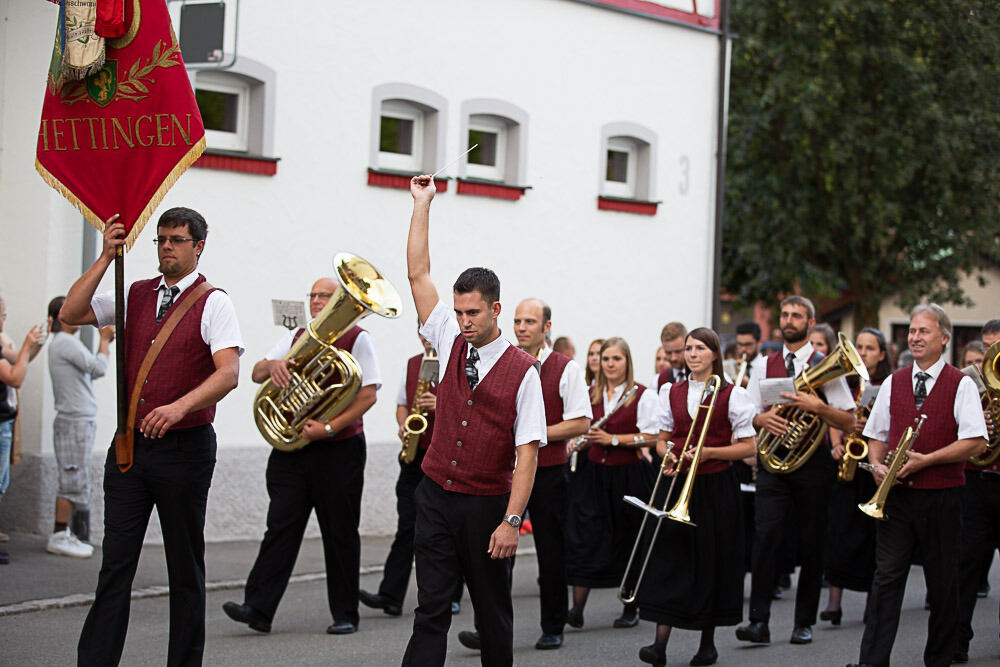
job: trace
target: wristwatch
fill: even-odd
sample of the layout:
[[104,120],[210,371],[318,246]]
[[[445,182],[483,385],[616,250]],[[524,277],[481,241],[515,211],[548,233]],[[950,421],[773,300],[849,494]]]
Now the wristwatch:
[[334,430],[332,429],[331,425],[328,421],[325,425],[325,429],[327,436],[331,436],[334,434]]
[[618,434],[613,434],[611,439],[610,444],[613,447],[618,447],[620,443],[619,444]]
[[508,523],[511,527],[515,528],[519,528],[522,522],[521,517],[515,514],[511,514],[505,516],[503,520]]

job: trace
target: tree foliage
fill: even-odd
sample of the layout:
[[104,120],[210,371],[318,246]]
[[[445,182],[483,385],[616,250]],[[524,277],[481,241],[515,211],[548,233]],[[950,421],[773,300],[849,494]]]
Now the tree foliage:
[[733,45],[723,268],[723,285],[743,302],[773,301],[778,294],[795,291],[830,296],[846,291],[853,297],[859,322],[873,325],[882,300],[896,295],[904,307],[926,297],[944,302],[968,303],[957,280],[1000,261],[1000,39],[1000,6],[993,0],[768,0],[733,0],[731,24],[738,36]]

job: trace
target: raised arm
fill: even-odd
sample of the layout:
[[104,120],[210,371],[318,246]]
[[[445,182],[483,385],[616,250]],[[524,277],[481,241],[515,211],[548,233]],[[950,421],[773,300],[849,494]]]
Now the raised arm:
[[430,263],[428,237],[429,217],[430,204],[436,192],[436,187],[431,175],[416,176],[411,179],[410,190],[414,200],[406,251],[409,283],[420,322],[425,322],[438,301],[438,294],[430,276]]
[[125,243],[126,234],[124,225],[115,221],[120,217],[116,214],[105,223],[105,228],[102,253],[93,264],[70,288],[59,314],[59,320],[71,325],[98,324],[96,315],[91,305],[92,298],[106,271],[114,260],[117,248]]

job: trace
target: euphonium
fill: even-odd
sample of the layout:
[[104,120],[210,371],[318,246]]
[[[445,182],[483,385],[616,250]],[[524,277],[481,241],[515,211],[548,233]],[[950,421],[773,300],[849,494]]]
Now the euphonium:
[[419,402],[420,397],[429,390],[430,386],[438,380],[439,363],[435,352],[432,348],[426,352],[421,361],[414,397],[410,412],[405,419],[402,426],[404,433],[402,450],[399,455],[399,461],[408,464],[414,461],[418,451],[420,438],[429,426],[425,411],[420,407]]
[[[844,452],[838,466],[837,479],[842,482],[849,482],[854,479],[858,463],[867,457],[868,449],[867,442],[858,431],[854,431],[846,435],[843,442]],[[856,420],[864,417],[868,409],[861,404],[867,383],[862,379],[859,384],[858,391],[857,407],[855,413]]]
[[288,386],[279,389],[268,377],[259,389],[254,400],[254,418],[260,432],[271,445],[280,450],[291,451],[304,447],[309,442],[301,434],[306,420],[327,421],[344,410],[358,392],[362,381],[360,367],[351,354],[334,346],[333,342],[371,312],[390,319],[398,317],[401,309],[401,300],[395,289],[376,268],[360,257],[347,253],[338,253],[332,261],[341,286],[316,318],[305,326],[304,331],[285,357],[291,377]]
[[[625,496],[624,501],[643,510],[644,514],[618,593],[619,600],[626,604],[634,602],[654,548],[663,517],[693,526],[697,525],[690,520],[689,507],[694,482],[711,419],[722,383],[719,375],[711,375],[705,383],[691,427],[674,468],[674,475],[663,502],[662,509],[654,505],[658,489],[670,460],[673,443],[668,442],[650,498],[647,503],[633,496]],[[685,459],[685,454],[689,451],[696,424],[703,411],[705,415],[685,481],[675,505],[670,511],[666,509]],[[636,554],[643,539],[645,526],[650,515],[655,516],[656,524],[637,579],[629,589],[628,580]]]
[[888,494],[895,482],[898,474],[908,458],[908,452],[919,435],[922,425],[927,418],[927,414],[921,414],[913,426],[907,427],[895,449],[889,453],[891,460],[888,464],[888,472],[876,491],[875,495],[866,503],[858,505],[859,509],[866,514],[879,520],[888,520],[888,516],[885,512],[885,505]]
[[980,394],[984,412],[990,415],[992,423],[988,436],[987,449],[981,454],[972,456],[967,460],[974,465],[982,467],[992,465],[1000,456],[1000,340],[992,344],[985,354],[981,369],[974,366],[964,369],[967,374],[972,375],[980,389]]
[[[758,435],[758,451],[761,464],[772,473],[790,473],[802,466],[811,456],[827,434],[828,426],[818,415],[785,404],[778,409],[778,415],[789,422],[785,435],[777,436],[763,428]],[[838,333],[839,346],[813,367],[808,367],[794,380],[794,386],[797,391],[812,393],[819,387],[829,382],[855,373],[867,381],[869,377],[865,366],[853,345],[842,333]]]

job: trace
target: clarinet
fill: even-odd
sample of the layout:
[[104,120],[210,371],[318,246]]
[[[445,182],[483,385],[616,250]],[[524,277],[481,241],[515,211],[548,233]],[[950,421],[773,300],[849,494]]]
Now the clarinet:
[[[637,390],[638,386],[635,384],[621,397],[616,405],[607,413],[591,425],[591,428],[599,428],[620,408],[626,403]],[[581,450],[586,442],[585,436],[580,436],[571,442],[572,450],[570,456],[570,471],[575,473],[577,465],[578,454]]]

